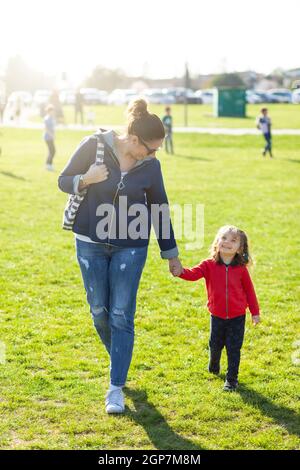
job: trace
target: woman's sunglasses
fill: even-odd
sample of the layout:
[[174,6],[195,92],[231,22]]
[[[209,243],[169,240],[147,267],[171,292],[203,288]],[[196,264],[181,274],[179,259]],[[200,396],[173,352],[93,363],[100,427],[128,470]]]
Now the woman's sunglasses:
[[147,149],[147,155],[149,156],[153,154],[161,149],[161,147],[159,147],[155,149],[149,147],[144,140],[140,137],[138,137],[143,146]]

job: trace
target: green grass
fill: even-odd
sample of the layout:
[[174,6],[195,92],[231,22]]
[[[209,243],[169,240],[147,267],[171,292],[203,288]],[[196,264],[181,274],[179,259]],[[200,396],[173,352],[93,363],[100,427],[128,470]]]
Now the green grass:
[[[151,244],[139,291],[136,319],[136,344],[126,392],[127,410],[124,416],[114,417],[105,415],[103,401],[107,386],[109,361],[92,325],[75,256],[73,235],[60,229],[66,195],[57,190],[57,174],[44,171],[45,148],[39,131],[2,129],[0,167],[1,203],[0,244],[1,295],[0,318],[0,340],[6,345],[6,364],[0,364],[0,448],[8,449],[300,449],[299,400],[299,364],[292,357],[298,354],[295,343],[300,340],[299,321],[299,215],[300,137],[277,136],[274,140],[275,161],[263,160],[260,154],[262,139],[254,136],[175,135],[176,156],[160,155],[170,203],[203,203],[205,207],[205,245],[196,252],[185,250],[185,240],[179,241],[182,262],[187,266],[207,257],[209,246],[218,228],[225,223],[236,224],[248,232],[255,261],[252,273],[262,311],[262,323],[253,329],[248,315],[240,372],[240,392],[232,394],[222,393],[223,378],[209,375],[207,371],[209,324],[204,283],[186,283],[171,277],[155,243]],[[56,166],[60,171],[84,133],[58,130]],[[226,368],[226,358],[222,356],[223,373]]]
[[[255,121],[260,112],[262,105],[247,105],[247,118],[216,118],[213,116],[212,105],[188,105],[188,124],[190,127],[197,126],[197,127],[218,128],[226,127],[231,128],[255,128]],[[300,106],[289,104],[267,104],[274,129],[282,129],[287,128],[296,129],[300,129]],[[113,125],[123,125],[126,107],[122,106],[109,106],[101,105],[90,107],[86,106],[85,110],[93,109],[95,113],[95,122],[104,125],[108,124]],[[184,126],[184,105],[172,105],[172,111],[174,122],[174,126]],[[72,106],[65,106],[64,109],[66,123],[70,124],[74,122],[74,110]],[[160,116],[164,115],[164,105],[150,105],[150,110]],[[37,117],[33,119],[38,122],[41,119]]]

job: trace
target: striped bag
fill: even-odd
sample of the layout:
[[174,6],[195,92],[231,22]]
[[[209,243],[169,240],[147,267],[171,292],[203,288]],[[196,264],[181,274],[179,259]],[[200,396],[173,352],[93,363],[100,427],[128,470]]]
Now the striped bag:
[[[62,228],[66,230],[72,230],[75,220],[77,212],[86,194],[87,194],[88,188],[86,188],[81,195],[73,194],[70,195],[67,203],[64,210]],[[97,141],[97,147],[96,151],[95,164],[99,165],[103,164],[104,160],[104,144],[101,140],[100,136],[95,134],[94,137]]]

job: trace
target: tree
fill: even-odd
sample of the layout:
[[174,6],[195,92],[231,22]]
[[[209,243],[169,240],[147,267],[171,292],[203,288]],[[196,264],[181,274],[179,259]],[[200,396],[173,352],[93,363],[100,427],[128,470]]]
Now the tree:
[[46,76],[42,73],[34,70],[23,60],[21,56],[17,55],[18,56],[11,57],[8,61],[5,75],[5,79],[7,94],[9,94],[13,91],[20,90],[30,91],[32,92],[38,88],[52,88],[54,85],[54,78]]
[[237,73],[226,73],[216,76],[212,81],[212,86],[219,87],[241,87],[245,86],[245,83]]
[[119,69],[111,70],[104,67],[99,64],[92,72],[90,76],[83,82],[86,87],[91,87],[111,91],[116,88],[127,88],[129,85],[129,80],[123,72]]

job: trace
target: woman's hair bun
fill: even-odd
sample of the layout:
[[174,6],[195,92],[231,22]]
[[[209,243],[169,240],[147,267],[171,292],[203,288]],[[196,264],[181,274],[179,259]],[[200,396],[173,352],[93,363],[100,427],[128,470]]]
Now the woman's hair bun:
[[148,105],[148,104],[144,99],[140,98],[135,100],[131,103],[129,105],[127,110],[127,114],[129,118],[137,119],[141,118],[146,115],[149,114],[147,109]]

